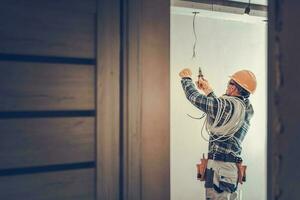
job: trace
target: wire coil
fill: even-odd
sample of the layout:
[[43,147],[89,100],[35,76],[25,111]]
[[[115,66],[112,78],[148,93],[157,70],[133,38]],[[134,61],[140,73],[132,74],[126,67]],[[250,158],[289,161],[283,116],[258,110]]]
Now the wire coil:
[[[225,96],[219,97],[221,98],[216,98],[218,106],[217,114],[214,119],[207,115],[202,127],[201,131],[201,135],[203,139],[209,142],[218,141],[224,141],[228,140],[233,137],[236,132],[241,128],[244,122],[246,111],[246,107],[245,103],[241,100],[235,97]],[[210,136],[210,140],[206,138],[203,133],[204,127],[206,128],[206,132]],[[229,105],[229,109],[228,113],[226,117],[224,116],[228,103]],[[225,118],[221,124],[221,122],[224,117]]]

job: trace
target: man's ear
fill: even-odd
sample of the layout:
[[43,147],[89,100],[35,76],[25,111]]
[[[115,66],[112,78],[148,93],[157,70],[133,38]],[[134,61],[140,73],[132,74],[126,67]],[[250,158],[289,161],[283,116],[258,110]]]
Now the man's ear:
[[239,94],[239,91],[237,87],[236,86],[232,87],[235,89],[233,89],[235,93]]

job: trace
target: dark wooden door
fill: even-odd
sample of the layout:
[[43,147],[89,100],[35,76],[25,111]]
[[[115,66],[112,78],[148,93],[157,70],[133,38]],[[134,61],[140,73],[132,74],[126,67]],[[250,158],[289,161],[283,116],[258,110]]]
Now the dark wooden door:
[[0,141],[0,199],[11,200],[29,199],[34,200],[72,200],[95,199],[96,193],[96,105],[96,85],[97,79],[95,75],[97,60],[96,56],[97,10],[97,0],[63,0],[59,1],[45,0],[32,0],[28,1],[14,0],[2,0],[0,4]]
[[169,0],[58,0],[0,0],[0,161],[0,199],[7,200],[122,200],[151,200],[166,200],[170,198],[169,161]]

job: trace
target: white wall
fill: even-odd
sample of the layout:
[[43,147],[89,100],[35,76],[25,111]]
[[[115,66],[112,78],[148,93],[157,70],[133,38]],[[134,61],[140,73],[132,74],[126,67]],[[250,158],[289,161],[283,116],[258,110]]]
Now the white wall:
[[259,19],[252,20],[249,16],[238,16],[230,14],[221,14],[216,12],[202,11],[201,10],[196,22],[196,29],[198,37],[197,52],[197,58],[192,60],[192,48],[194,40],[192,29],[192,22],[193,16],[185,14],[179,10],[173,9],[171,17],[171,200],[197,200],[204,199],[204,184],[196,180],[196,165],[199,161],[202,153],[207,152],[207,143],[201,137],[200,132],[203,121],[190,119],[186,114],[188,113],[198,117],[202,113],[192,106],[186,99],[183,92],[178,75],[179,71],[185,67],[191,68],[196,78],[198,67],[200,65],[207,80],[209,80],[217,95],[221,95],[225,92],[228,76],[240,69],[249,69],[255,73],[258,81],[258,87],[256,93],[250,99],[253,105],[255,113],[251,123],[251,127],[243,143],[243,154],[244,164],[248,165],[247,177],[247,181],[243,186],[243,200],[266,200],[266,123],[267,95],[266,90],[267,86],[266,59],[266,24]]

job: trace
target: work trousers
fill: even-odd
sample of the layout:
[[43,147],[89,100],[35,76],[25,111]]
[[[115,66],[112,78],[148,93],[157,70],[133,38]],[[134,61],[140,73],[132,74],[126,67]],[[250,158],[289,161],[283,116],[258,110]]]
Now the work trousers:
[[205,185],[206,191],[206,200],[241,200],[241,198],[238,192],[237,193],[238,175],[238,170],[236,164],[236,163],[218,161],[212,160],[208,160],[206,175]]
[[241,194],[241,190],[240,189],[237,191],[232,193],[224,191],[225,192],[220,193],[216,192],[213,188],[206,188],[206,200],[242,200]]

